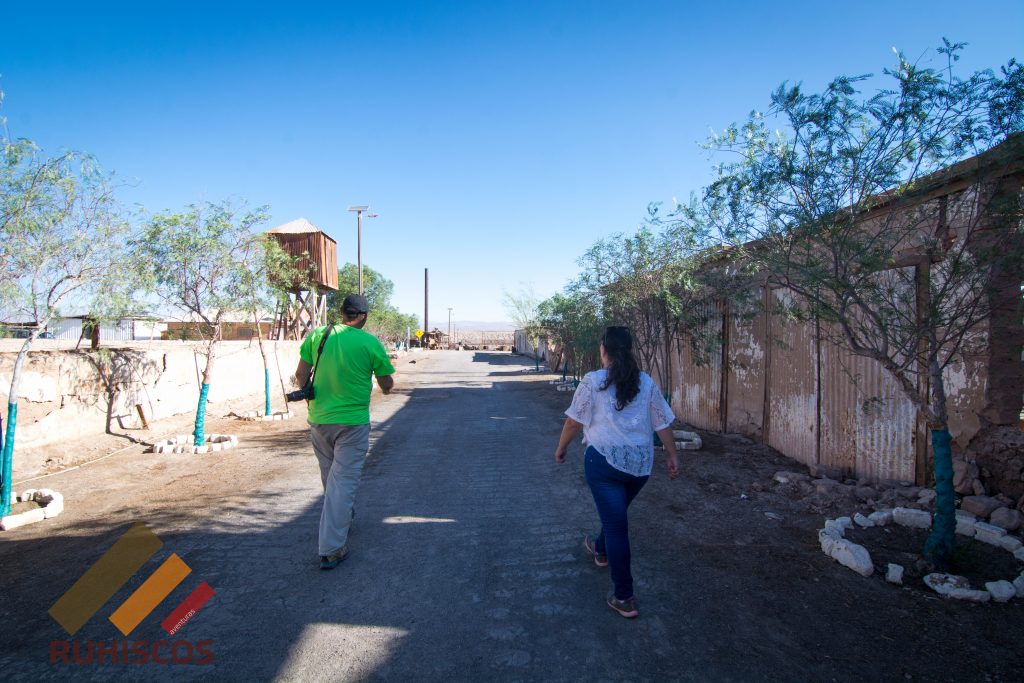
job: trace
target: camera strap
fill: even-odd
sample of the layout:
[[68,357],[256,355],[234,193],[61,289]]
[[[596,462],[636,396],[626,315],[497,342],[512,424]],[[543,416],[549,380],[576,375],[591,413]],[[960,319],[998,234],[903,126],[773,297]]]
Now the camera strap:
[[323,338],[319,344],[315,361],[308,380],[310,386],[312,386],[320,358],[322,354],[325,344],[333,329],[333,326],[328,326]]

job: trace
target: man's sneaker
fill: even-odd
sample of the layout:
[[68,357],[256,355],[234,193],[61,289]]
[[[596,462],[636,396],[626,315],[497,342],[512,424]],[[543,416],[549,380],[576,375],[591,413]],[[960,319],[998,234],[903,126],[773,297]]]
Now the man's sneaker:
[[335,568],[347,557],[348,551],[348,546],[346,546],[332,554],[320,556],[320,570],[330,570]]
[[596,547],[589,537],[590,536],[585,536],[583,542],[584,546],[588,552],[592,555],[595,565],[599,567],[604,567],[608,565],[608,562],[606,554],[597,552]]
[[616,599],[613,592],[608,595],[607,604],[622,616],[626,618],[634,618],[638,616],[638,610],[635,597],[631,597],[625,600],[620,600]]

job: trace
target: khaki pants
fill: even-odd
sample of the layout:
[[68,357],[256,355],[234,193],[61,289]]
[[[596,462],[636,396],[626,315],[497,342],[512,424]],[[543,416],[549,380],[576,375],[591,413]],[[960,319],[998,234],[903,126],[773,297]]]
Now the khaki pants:
[[324,500],[319,529],[318,554],[322,556],[337,552],[346,545],[350,527],[355,494],[358,486],[369,445],[370,425],[311,424],[311,441],[319,463],[324,491]]

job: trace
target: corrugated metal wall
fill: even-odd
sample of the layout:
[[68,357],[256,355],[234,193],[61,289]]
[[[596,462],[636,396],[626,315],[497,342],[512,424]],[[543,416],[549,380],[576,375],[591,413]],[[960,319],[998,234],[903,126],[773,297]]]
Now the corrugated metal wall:
[[[857,356],[823,339],[814,323],[798,322],[776,311],[770,314],[762,312],[752,320],[731,319],[723,341],[729,372],[723,401],[721,352],[695,355],[686,341],[681,341],[671,395],[673,408],[683,421],[698,428],[722,431],[735,432],[764,441],[789,457],[809,465],[818,463],[840,468],[844,473],[879,480],[913,481],[922,477],[916,470],[919,456],[920,419],[912,402],[904,396],[896,381],[875,361]],[[949,386],[972,396],[984,396],[984,389],[975,383],[965,388],[954,376]],[[791,294],[778,288],[771,295],[775,303],[791,302]]]
[[[129,319],[103,323],[100,327],[100,341],[129,341],[134,339],[134,321]],[[83,322],[81,318],[66,318],[50,324],[49,328],[55,339],[70,341],[76,341],[81,338],[83,327]]]
[[765,358],[767,345],[765,331],[766,317],[762,314],[749,321],[733,317],[729,321],[727,344],[728,361],[726,431],[742,434],[759,440],[763,433],[765,385]]
[[61,319],[51,323],[48,328],[53,335],[55,339],[75,341],[81,337],[82,327],[82,320],[78,318],[69,318],[67,319]]
[[[773,312],[768,317],[768,338],[771,342],[768,359],[768,408],[767,443],[788,456],[809,465],[817,463],[818,437],[818,347],[814,325],[795,324],[782,314]],[[777,289],[771,293],[776,303],[788,303],[791,295],[787,290]]]
[[877,480],[898,480],[913,481],[915,477],[917,410],[888,372],[876,361],[856,355],[824,340],[821,344],[821,449],[819,459],[822,464],[839,467],[845,472]]
[[[722,412],[722,365],[720,352],[703,353],[694,351],[688,339],[683,338],[679,343],[679,363],[675,364],[673,371],[674,380],[670,398],[674,411],[687,423],[703,429],[719,431],[723,429]],[[709,333],[716,334],[721,330],[721,316],[711,316]]]

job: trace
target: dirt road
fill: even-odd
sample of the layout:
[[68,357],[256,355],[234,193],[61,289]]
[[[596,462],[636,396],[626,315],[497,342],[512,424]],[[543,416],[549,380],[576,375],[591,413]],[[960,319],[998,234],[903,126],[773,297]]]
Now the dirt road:
[[[211,456],[155,455],[135,446],[99,462],[31,484],[64,492],[68,510],[60,517],[0,535],[0,564],[4,577],[0,663],[6,680],[249,680],[341,681],[684,680],[716,681],[1019,680],[1021,676],[1022,606],[958,604],[857,576],[819,553],[815,533],[822,519],[774,493],[754,491],[749,484],[795,464],[749,442],[708,435],[704,451],[685,454],[681,478],[671,483],[659,468],[630,511],[640,619],[627,622],[604,605],[608,573],[589,562],[580,543],[583,533],[596,530],[596,514],[583,478],[580,446],[558,467],[552,457],[569,394],[557,393],[527,360],[501,353],[437,352],[398,365],[397,394],[374,397],[372,448],[359,492],[351,555],[336,571],[319,571],[315,558],[320,482],[303,418],[267,425],[215,419],[208,431],[231,431],[243,439],[240,448]],[[47,613],[51,605],[135,523],[144,522],[164,545],[71,639]],[[173,552],[192,569],[187,578],[126,638],[107,618]],[[52,641],[77,641],[83,659],[89,642],[144,642],[193,663],[111,663],[109,653],[102,664],[50,663]],[[159,623],[203,580],[216,595],[171,638]],[[197,642],[214,660],[200,665]]]

